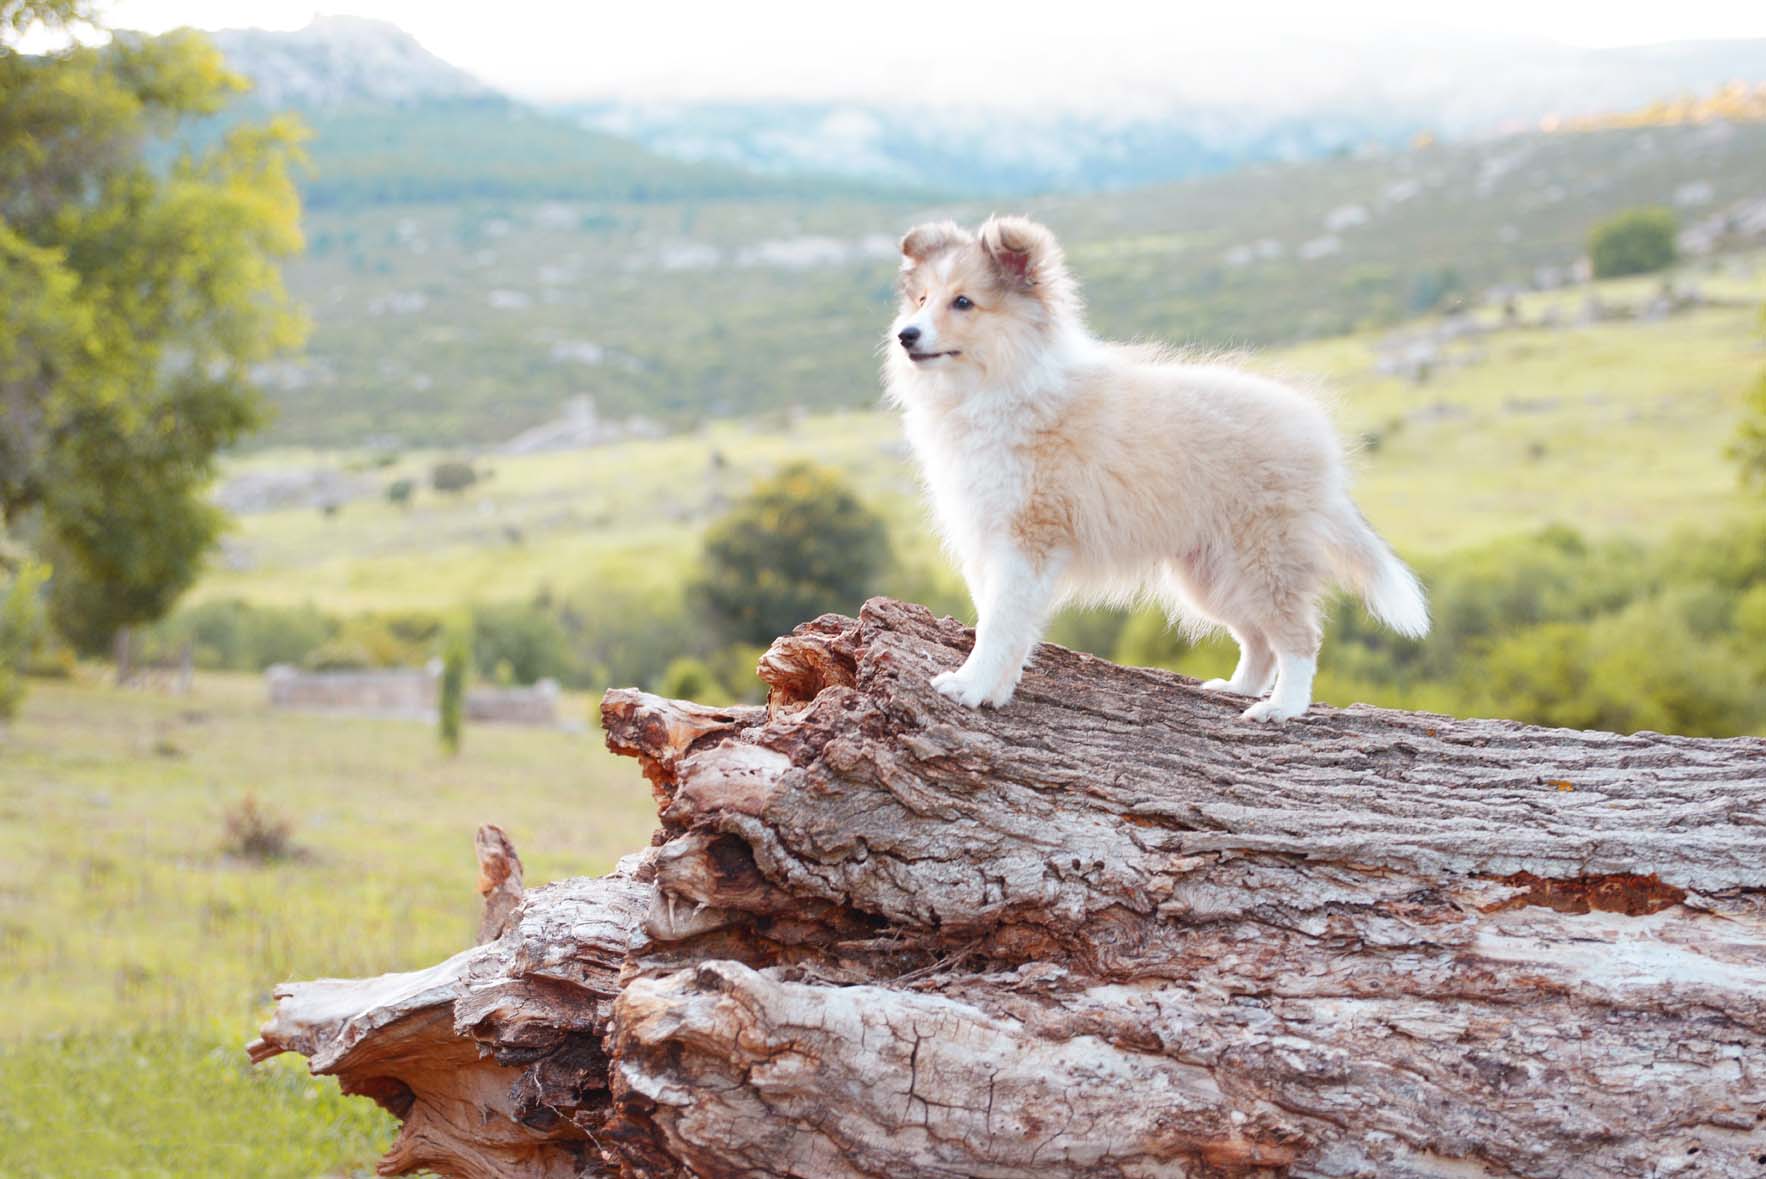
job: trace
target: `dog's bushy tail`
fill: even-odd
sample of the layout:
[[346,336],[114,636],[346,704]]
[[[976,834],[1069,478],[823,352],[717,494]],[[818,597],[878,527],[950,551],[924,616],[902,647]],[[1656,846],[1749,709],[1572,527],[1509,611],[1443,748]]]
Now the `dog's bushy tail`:
[[1420,638],[1429,632],[1430,620],[1425,593],[1417,577],[1392,551],[1353,504],[1346,501],[1333,522],[1337,553],[1344,577],[1360,594],[1373,615],[1396,632],[1409,638]]

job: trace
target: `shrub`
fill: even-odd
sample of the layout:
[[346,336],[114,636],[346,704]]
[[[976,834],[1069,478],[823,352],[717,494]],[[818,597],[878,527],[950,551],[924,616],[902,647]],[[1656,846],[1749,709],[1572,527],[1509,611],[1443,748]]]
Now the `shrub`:
[[[1755,381],[1746,399],[1743,418],[1734,440],[1728,449],[1728,455],[1739,464],[1743,485],[1766,491],[1766,373],[1762,373]],[[1762,322],[1766,325],[1766,312],[1762,313]]]
[[1133,613],[1121,629],[1112,658],[1117,662],[1133,666],[1175,668],[1192,646],[1179,629],[1172,626],[1163,610],[1147,606]]
[[469,621],[461,620],[448,627],[443,636],[442,661],[443,665],[439,701],[438,731],[442,746],[450,756],[458,753],[462,738],[466,681],[471,645]]
[[16,573],[6,577],[0,569],[0,720],[8,719],[15,714],[23,696],[22,672],[36,647],[41,633],[41,611],[39,589],[48,573],[41,565],[26,564]]
[[389,503],[402,507],[409,506],[415,494],[416,488],[416,480],[407,477],[394,480],[385,487],[385,496]]
[[861,502],[840,474],[806,463],[794,463],[758,485],[708,530],[693,592],[729,642],[766,643],[800,623],[832,610],[854,611],[875,588],[889,560],[888,536],[882,520]]
[[444,460],[434,465],[431,471],[430,478],[431,485],[436,491],[451,494],[458,494],[469,488],[477,482],[479,477],[471,463],[463,460]]
[[530,684],[547,677],[563,681],[571,678],[570,638],[556,615],[537,604],[517,603],[499,603],[477,608],[473,620],[472,647],[474,665],[481,675],[494,675],[505,665],[513,683]]
[[338,624],[311,605],[296,607],[260,606],[236,598],[202,603],[182,609],[169,619],[141,633],[142,648],[148,658],[162,658],[190,642],[196,664],[204,669],[258,671],[279,663],[302,663],[338,632]]
[[289,858],[296,852],[291,840],[294,822],[261,805],[254,794],[248,792],[237,804],[227,809],[223,816],[224,835],[223,850],[229,854],[257,862],[267,862]]
[[557,617],[569,638],[569,678],[565,682],[584,687],[628,686],[654,683],[673,659],[685,654],[704,655],[718,648],[711,626],[701,614],[688,608],[678,590],[649,583],[638,570],[628,577],[612,567],[558,608]]
[[729,702],[728,694],[705,662],[695,657],[683,656],[672,661],[661,676],[656,688],[657,693],[668,698],[689,700],[705,704],[720,705]]
[[1669,596],[1639,602],[1585,626],[1556,622],[1518,633],[1497,644],[1476,668],[1493,709],[1501,715],[1535,723],[1628,732],[1647,730],[1703,736],[1730,735],[1746,727],[1752,694],[1748,676],[1725,648],[1699,640],[1683,616],[1682,603]]
[[1598,278],[1611,278],[1659,271],[1673,264],[1677,256],[1677,223],[1674,214],[1666,208],[1650,207],[1630,210],[1599,224],[1590,235],[1589,250],[1594,276]]

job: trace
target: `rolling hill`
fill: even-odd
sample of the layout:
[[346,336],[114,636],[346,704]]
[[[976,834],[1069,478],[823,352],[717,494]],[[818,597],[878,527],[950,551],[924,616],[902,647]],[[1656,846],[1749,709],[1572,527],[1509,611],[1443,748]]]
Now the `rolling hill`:
[[[1727,122],[1389,145],[1427,119],[1468,127],[1548,101],[1567,80],[1587,83],[1583,102],[1748,66],[1762,46],[1743,42],[1568,55],[1548,46],[1463,46],[1442,78],[1366,75],[1396,50],[1377,46],[1295,92],[1250,104],[1229,119],[1217,105],[1149,122],[1075,111],[1060,117],[978,113],[920,128],[944,145],[913,167],[869,175],[815,149],[830,128],[813,107],[680,106],[733,152],[670,148],[681,160],[622,136],[648,134],[637,116],[617,120],[619,135],[493,92],[385,23],[328,17],[294,33],[217,33],[230,63],[256,79],[255,111],[291,108],[313,127],[312,173],[304,180],[310,252],[290,268],[290,286],[310,308],[315,329],[306,352],[261,371],[277,417],[255,445],[491,446],[554,418],[566,402],[588,395],[604,418],[673,430],[710,418],[867,406],[875,400],[875,343],[890,313],[895,239],[914,220],[946,214],[974,222],[995,209],[1022,208],[1046,219],[1065,240],[1101,332],[1210,346],[1277,344],[1385,324],[1496,288],[1551,288],[1569,280],[1591,224],[1619,209],[1656,202],[1677,208],[1701,250],[1722,250],[1766,232],[1753,212],[1766,197],[1766,123]],[[1070,191],[1034,198],[959,198],[875,183],[936,181],[943,191],[1035,185],[1006,158],[1037,162]],[[1176,183],[1143,185],[1202,150],[1219,166],[1268,156],[1307,157],[1353,144],[1357,150],[1285,163],[1254,163]],[[912,147],[905,123],[884,121],[881,139],[847,120],[847,143]],[[763,124],[786,162],[746,152]],[[1476,65],[1516,93],[1470,82]],[[1354,130],[1373,111],[1392,135]],[[1474,106],[1450,116],[1442,105],[1451,94]]]
[[[897,199],[610,202],[583,199],[543,202],[487,201],[313,210],[309,254],[290,269],[292,288],[311,308],[316,327],[305,356],[264,372],[279,417],[261,444],[492,445],[554,416],[570,397],[591,395],[605,418],[643,417],[676,429],[706,418],[874,404],[877,341],[891,313],[896,237],[915,220],[948,215],[971,221],[1014,204]],[[1554,287],[1569,281],[1591,225],[1614,211],[1641,204],[1667,203],[1715,249],[1766,195],[1766,124],[1708,126],[1521,136],[1242,171],[1176,185],[1021,202],[1063,235],[1100,332],[1213,346],[1270,345],[1385,324],[1497,286]]]

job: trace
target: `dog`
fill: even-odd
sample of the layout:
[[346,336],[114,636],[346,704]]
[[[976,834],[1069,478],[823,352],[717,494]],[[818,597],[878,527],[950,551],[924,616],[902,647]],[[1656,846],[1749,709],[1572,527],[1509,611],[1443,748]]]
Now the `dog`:
[[1079,291],[1054,234],[1026,217],[995,217],[972,233],[949,221],[913,227],[901,240],[900,310],[884,343],[886,397],[901,410],[942,537],[960,566],[978,614],[975,646],[959,669],[935,676],[933,687],[968,707],[1007,705],[1050,612],[1066,601],[1126,604],[1151,597],[1193,635],[1224,626],[1240,645],[1234,675],[1201,686],[1255,699],[1242,715],[1252,721],[1283,721],[1308,709],[1322,634],[1321,601],[1335,582],[1358,589],[1374,616],[1402,635],[1421,637],[1430,623],[1420,582],[1371,527],[1350,497],[1345,453],[1320,403],[1301,390],[1213,359],[1190,359],[1164,348],[1099,341],[1086,328]]

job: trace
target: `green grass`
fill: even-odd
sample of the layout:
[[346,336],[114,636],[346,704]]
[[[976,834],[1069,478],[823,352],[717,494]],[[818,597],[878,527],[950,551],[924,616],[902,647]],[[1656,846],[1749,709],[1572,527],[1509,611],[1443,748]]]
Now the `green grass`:
[[[312,1175],[363,1168],[384,1144],[390,1123],[361,1102],[342,1102],[329,1082],[312,1084],[295,1063],[247,1070],[241,1048],[268,1010],[270,988],[282,979],[371,974],[426,966],[471,943],[478,916],[472,834],[482,821],[503,825],[524,857],[530,882],[608,870],[619,855],[645,845],[655,817],[649,792],[633,769],[604,752],[596,732],[470,727],[459,759],[445,759],[426,724],[269,712],[256,677],[203,676],[183,700],[82,684],[35,683],[21,715],[0,737],[0,993],[0,1175]],[[249,792],[293,822],[298,855],[266,865],[239,860],[223,852],[223,813]],[[589,702],[573,696],[567,706],[584,716]]]
[[[1592,536],[1661,537],[1683,527],[1718,524],[1749,508],[1723,450],[1733,436],[1747,389],[1766,361],[1753,305],[1712,306],[1667,320],[1499,332],[1472,342],[1486,357],[1476,365],[1445,368],[1423,386],[1376,374],[1373,365],[1379,333],[1360,333],[1268,353],[1253,363],[1325,382],[1344,435],[1378,440],[1358,457],[1358,495],[1371,519],[1404,553],[1445,553],[1550,523],[1568,524]],[[375,499],[351,503],[333,518],[308,509],[253,514],[238,521],[232,565],[205,578],[197,596],[319,606],[332,612],[451,607],[461,602],[524,598],[543,588],[569,593],[609,581],[676,593],[696,552],[698,533],[731,498],[790,458],[805,457],[842,469],[890,522],[903,573],[893,589],[929,592],[960,607],[961,596],[926,528],[907,451],[894,416],[870,411],[811,417],[794,426],[718,423],[697,433],[574,453],[485,459],[494,477],[457,498],[422,490],[409,511]],[[1707,292],[1738,301],[1766,299],[1766,279],[1707,285]],[[312,452],[268,452],[241,461],[240,467],[337,461]],[[383,481],[425,474],[432,454],[414,454],[376,475]],[[1608,300],[1639,300],[1650,284],[1628,281],[1599,288]],[[1530,317],[1554,301],[1575,303],[1579,296],[1534,296],[1523,305]]]

